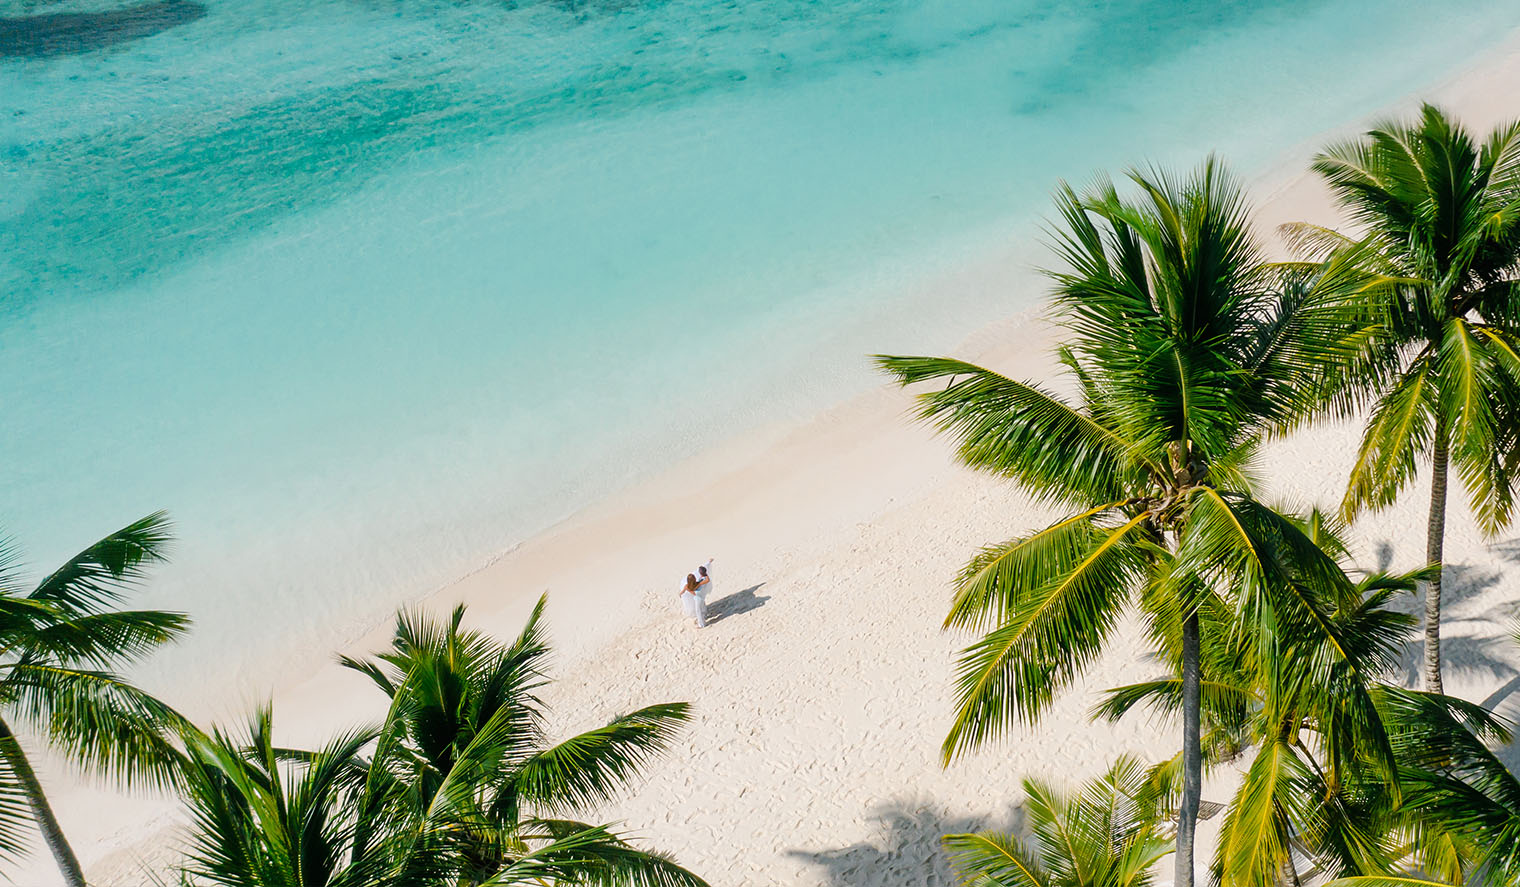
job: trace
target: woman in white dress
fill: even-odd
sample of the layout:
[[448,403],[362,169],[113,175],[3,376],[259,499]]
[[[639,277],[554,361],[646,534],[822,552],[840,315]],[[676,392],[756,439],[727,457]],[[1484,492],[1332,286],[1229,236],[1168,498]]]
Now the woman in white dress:
[[684,613],[688,617],[693,619],[699,628],[705,627],[706,613],[706,606],[704,598],[701,593],[702,586],[695,574],[688,574],[679,593]]

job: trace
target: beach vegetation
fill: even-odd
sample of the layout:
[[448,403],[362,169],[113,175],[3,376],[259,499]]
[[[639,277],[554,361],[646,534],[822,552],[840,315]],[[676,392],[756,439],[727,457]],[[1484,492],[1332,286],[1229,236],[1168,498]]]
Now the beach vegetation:
[[[1382,869],[1368,867],[1348,880],[1363,887],[1397,878],[1458,885],[1520,885],[1520,778],[1494,749],[1513,750],[1512,725],[1480,705],[1448,696],[1389,686],[1382,702],[1399,766],[1398,795],[1389,806],[1386,834],[1392,865]],[[1362,788],[1370,796],[1387,789],[1386,783],[1372,783]]]
[[1154,865],[1171,852],[1173,845],[1157,814],[1158,796],[1143,764],[1127,756],[1115,762],[1107,772],[1070,795],[1042,780],[1027,779],[1023,781],[1025,825],[1030,841],[1008,832],[987,832],[946,835],[943,841],[964,884],[974,887],[1149,887],[1154,881]]
[[[1232,631],[1230,613],[1210,608],[1204,618],[1218,623],[1202,633],[1203,710],[1205,767],[1234,766],[1243,776],[1226,807],[1210,878],[1225,887],[1262,887],[1396,870],[1401,865],[1460,874],[1482,858],[1477,846],[1426,802],[1422,786],[1442,777],[1435,771],[1451,762],[1482,757],[1465,745],[1460,756],[1443,753],[1459,734],[1475,741],[1507,738],[1503,723],[1479,707],[1452,697],[1406,690],[1396,683],[1413,618],[1390,607],[1392,598],[1412,591],[1430,568],[1400,574],[1363,574],[1348,593],[1324,609],[1344,656],[1323,648],[1330,638],[1289,628],[1270,633]],[[1110,689],[1096,713],[1114,721],[1141,706],[1163,714],[1175,714],[1179,690],[1175,677]],[[1340,527],[1317,511],[1303,521],[1305,532],[1324,550],[1344,561],[1348,558]],[[1176,758],[1157,764],[1151,778],[1162,789],[1176,783]],[[1178,655],[1174,645],[1166,657],[1174,664]]]
[[294,751],[273,743],[270,710],[260,710],[238,736],[217,731],[192,738],[186,748],[187,794],[193,822],[186,872],[189,883],[238,887],[503,887],[507,885],[588,884],[639,887],[702,887],[703,881],[663,855],[637,848],[605,825],[579,821],[574,815],[614,798],[650,759],[667,751],[690,714],[685,703],[657,704],[614,718],[601,726],[552,744],[548,739],[542,690],[548,653],[541,598],[521,633],[508,644],[463,627],[463,606],[442,620],[411,612],[398,616],[390,649],[371,658],[342,658],[344,664],[368,677],[389,701],[379,724],[350,730],[316,751]]
[[[951,357],[877,355],[879,369],[916,393],[916,417],[950,438],[963,465],[1018,483],[1059,519],[976,552],[956,577],[944,627],[976,635],[955,661],[954,714],[939,753],[945,766],[1042,718],[1132,623],[1148,646],[1160,676],[1104,691],[1092,715],[1111,724],[1143,710],[1181,723],[1179,750],[1150,764],[1125,756],[1072,793],[1041,779],[1023,780],[1023,831],[946,834],[943,845],[969,887],[1151,887],[1158,864],[1174,855],[1174,887],[1193,887],[1204,774],[1232,768],[1240,779],[1226,800],[1207,880],[1222,887],[1511,887],[1520,883],[1520,778],[1504,758],[1513,725],[1484,706],[1442,694],[1440,621],[1448,476],[1454,468],[1481,529],[1492,536],[1513,523],[1520,456],[1520,124],[1498,127],[1480,143],[1440,109],[1425,105],[1414,123],[1391,123],[1322,152],[1313,162],[1346,212],[1350,228],[1297,224],[1284,229],[1299,261],[1268,261],[1239,183],[1212,157],[1185,175],[1152,169],[1057,192],[1053,318],[1063,331],[1058,378],[1034,383]],[[550,651],[540,597],[519,634],[505,641],[466,627],[463,605],[442,617],[402,610],[384,650],[338,661],[376,691],[376,717],[309,749],[277,743],[272,705],[257,708],[240,726],[200,729],[120,674],[189,629],[184,614],[120,608],[170,542],[167,518],[155,513],[105,537],[36,584],[26,581],[14,546],[0,546],[0,860],[19,858],[34,832],[42,835],[69,887],[84,887],[84,874],[31,763],[32,736],[87,770],[126,785],[178,792],[189,814],[177,883],[185,887],[501,887],[512,885],[706,887],[700,877],[595,819],[656,758],[675,750],[691,712],[685,702],[651,704],[578,733],[558,729],[545,702]],[[1326,416],[1367,418],[1338,516],[1258,499],[1262,443]],[[1342,521],[1394,503],[1428,459],[1432,473],[1424,563],[1409,572],[1356,571]],[[1394,603],[1424,587],[1423,691],[1405,687],[1403,657],[1418,622]]]
[[1469,504],[1482,530],[1491,535],[1510,525],[1514,517],[1516,472],[1520,464],[1520,122],[1497,127],[1479,143],[1461,124],[1436,107],[1426,104],[1413,122],[1386,122],[1361,137],[1328,147],[1312,164],[1327,183],[1352,226],[1345,233],[1321,225],[1299,224],[1286,227],[1292,242],[1314,262],[1353,256],[1371,281],[1358,301],[1348,302],[1345,322],[1356,331],[1343,355],[1326,367],[1323,412],[1368,418],[1343,502],[1345,516],[1390,505],[1413,481],[1422,462],[1431,467],[1426,559],[1434,568],[1425,587],[1424,688],[1441,692],[1440,622],[1448,477],[1453,468],[1467,490]]
[[81,551],[35,585],[28,583],[16,546],[0,543],[0,857],[14,859],[26,852],[29,835],[39,832],[69,887],[85,887],[84,872],[51,806],[26,747],[26,738],[33,735],[85,770],[131,787],[170,787],[177,776],[175,738],[186,721],[170,707],[123,678],[119,671],[185,634],[190,622],[184,614],[164,611],[120,609],[150,567],[163,560],[170,538],[170,525],[164,513],[155,513],[125,526]]
[[[1322,676],[1353,669],[1331,608],[1354,590],[1343,570],[1295,520],[1252,497],[1252,471],[1263,434],[1290,419],[1306,370],[1329,360],[1345,332],[1332,319],[1360,281],[1336,256],[1287,287],[1250,230],[1243,192],[1212,158],[1188,175],[1133,171],[1134,197],[1125,197],[1105,179],[1081,195],[1065,185],[1058,191],[1056,245],[1065,268],[1054,272],[1053,311],[1069,336],[1059,352],[1072,396],[951,358],[882,356],[878,365],[903,385],[943,381],[918,395],[919,416],[956,440],[960,462],[1015,481],[1068,514],[1042,530],[982,549],[960,573],[946,626],[983,633],[958,661],[954,722],[942,749],[946,761],[1037,717],[1100,655],[1126,611],[1138,612],[1158,653],[1175,652],[1177,707],[1183,723],[1177,820],[1176,886],[1193,887],[1194,839],[1202,781],[1202,693],[1202,653],[1213,612],[1233,614],[1233,625],[1268,637],[1291,626],[1326,654],[1315,666]],[[1370,700],[1355,695],[1343,701],[1371,721]]]

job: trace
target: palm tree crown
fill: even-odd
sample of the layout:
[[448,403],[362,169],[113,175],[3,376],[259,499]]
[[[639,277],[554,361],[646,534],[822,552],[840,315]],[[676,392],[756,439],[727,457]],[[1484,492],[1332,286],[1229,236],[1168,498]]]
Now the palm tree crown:
[[1172,851],[1171,842],[1161,836],[1156,817],[1156,798],[1138,761],[1122,757],[1102,776],[1087,784],[1075,795],[1066,795],[1040,780],[1024,780],[1026,824],[1033,836],[1032,848],[1011,834],[988,832],[945,836],[945,842],[967,887],[1148,887],[1153,881],[1153,864]]
[[986,631],[961,659],[957,683],[958,714],[944,748],[945,758],[998,736],[1015,721],[1032,719],[1100,653],[1126,605],[1137,603],[1155,639],[1177,638],[1181,652],[1184,790],[1179,813],[1178,887],[1192,884],[1192,839],[1201,775],[1198,702],[1200,610],[1212,597],[1265,626],[1293,619],[1319,634],[1334,630],[1320,616],[1319,588],[1350,589],[1344,574],[1294,523],[1252,499],[1248,472],[1262,433],[1291,419],[1300,381],[1340,345],[1336,335],[1319,336],[1354,279],[1343,262],[1331,261],[1284,284],[1250,233],[1242,192],[1212,159],[1184,181],[1160,174],[1131,174],[1140,196],[1126,201],[1105,181],[1083,197],[1064,187],[1057,197],[1063,224],[1057,246],[1069,269],[1055,274],[1055,307],[1074,339],[1060,354],[1080,395],[1076,402],[971,364],[942,358],[880,357],[880,365],[904,384],[948,377],[948,386],[921,394],[922,416],[958,439],[961,461],[1017,480],[1046,500],[1076,512],[1033,534],[985,549],[962,571],[947,623]]
[[349,732],[315,753],[279,750],[271,741],[268,712],[257,714],[245,738],[216,734],[191,742],[188,750],[195,843],[189,875],[204,882],[241,887],[492,887],[522,884],[600,884],[636,887],[703,887],[700,879],[659,854],[636,849],[606,827],[569,818],[614,796],[647,760],[665,750],[689,714],[682,702],[646,707],[556,744],[547,743],[540,690],[549,649],[542,630],[542,598],[521,634],[510,645],[462,628],[462,606],[446,622],[405,612],[399,617],[391,649],[371,659],[343,658],[344,664],[367,675],[391,700],[381,725]]
[[173,780],[175,753],[172,738],[184,720],[166,705],[122,679],[115,671],[136,661],[187,631],[188,619],[177,612],[116,610],[149,565],[161,561],[170,536],[166,515],[158,512],[126,526],[84,550],[32,588],[25,583],[14,547],[0,544],[0,856],[15,857],[23,851],[30,826],[39,829],[69,885],[84,886],[83,872],[60,827],[11,723],[19,721],[86,768],[130,784],[165,785]]
[[540,599],[522,633],[508,646],[461,628],[464,607],[456,608],[446,623],[404,613],[398,620],[391,650],[367,662],[345,658],[344,663],[368,675],[392,700],[375,758],[389,779],[408,788],[410,814],[436,834],[467,868],[467,883],[513,883],[506,876],[525,878],[538,867],[564,865],[559,858],[567,847],[584,875],[633,883],[701,885],[701,881],[659,855],[634,851],[601,828],[562,817],[612,799],[649,759],[665,751],[688,716],[687,703],[656,704],[616,718],[603,726],[551,745],[545,741],[543,704],[536,691],[545,683],[543,667],[549,651],[541,622],[545,599]]
[[183,793],[192,817],[182,874],[185,885],[206,883],[239,887],[374,887],[396,884],[397,860],[406,857],[406,847],[399,836],[361,850],[352,847],[359,816],[353,804],[360,792],[369,765],[363,749],[375,738],[373,729],[345,732],[315,752],[295,752],[274,745],[272,712],[266,707],[255,713],[242,733],[186,731],[182,771]]
[[[1214,767],[1250,755],[1240,784],[1229,804],[1218,841],[1213,878],[1224,887],[1271,887],[1280,883],[1299,884],[1293,850],[1319,870],[1342,874],[1387,868],[1396,854],[1389,846],[1391,804],[1396,800],[1398,745],[1390,737],[1389,694],[1397,691],[1383,681],[1397,670],[1412,620],[1387,606],[1391,597],[1412,589],[1425,571],[1399,575],[1373,573],[1361,577],[1350,594],[1322,601],[1315,610],[1334,630],[1315,634],[1290,624],[1272,632],[1234,631],[1234,615],[1211,599],[1203,610],[1202,705],[1206,764]],[[1164,712],[1176,711],[1180,696],[1179,681],[1167,678],[1111,689],[1097,713],[1114,720],[1142,703]],[[1303,521],[1303,529],[1325,552],[1346,560],[1346,547],[1334,522],[1316,512]],[[1175,784],[1175,760],[1157,766],[1153,777],[1162,788]],[[1181,652],[1170,640],[1164,658],[1174,669]]]
[[[1427,544],[1427,562],[1439,566],[1443,559],[1448,464],[1455,466],[1483,530],[1494,533],[1511,523],[1520,436],[1520,156],[1520,123],[1497,127],[1481,145],[1440,110],[1427,104],[1414,124],[1393,123],[1373,129],[1365,137],[1329,148],[1313,162],[1361,233],[1353,237],[1310,225],[1289,226],[1289,233],[1311,256],[1354,255],[1372,279],[1384,284],[1365,289],[1352,348],[1331,369],[1331,405],[1346,414],[1371,409],[1344,501],[1345,514],[1389,505],[1413,479],[1421,458],[1430,458],[1433,474]],[[1426,593],[1426,689],[1440,691],[1439,625],[1441,578],[1437,570]]]
[[1479,705],[1444,696],[1386,687],[1382,704],[1398,760],[1399,797],[1383,821],[1395,838],[1387,865],[1364,867],[1360,872],[1329,882],[1328,887],[1445,887],[1452,884],[1479,887],[1509,887],[1520,882],[1520,778],[1491,748],[1512,744],[1511,725]]

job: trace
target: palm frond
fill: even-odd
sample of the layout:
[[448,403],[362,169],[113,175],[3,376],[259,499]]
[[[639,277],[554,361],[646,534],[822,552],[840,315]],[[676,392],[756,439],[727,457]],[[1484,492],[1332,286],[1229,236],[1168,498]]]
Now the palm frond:
[[192,817],[185,870],[190,876],[233,887],[400,887],[388,875],[403,863],[386,849],[357,860],[346,859],[343,850],[350,843],[353,820],[337,802],[362,764],[361,751],[374,739],[373,731],[362,729],[341,733],[293,767],[287,767],[272,740],[272,712],[266,705],[255,712],[239,736],[218,730],[209,734],[192,730],[185,734],[184,795]]
[[962,570],[956,581],[956,594],[944,626],[982,630],[992,625],[1003,624],[1016,615],[1016,607],[1029,591],[1046,585],[1055,577],[1072,570],[1106,533],[1101,519],[1125,503],[1110,502],[1061,520],[1034,534],[982,549]]
[[[1145,705],[1160,713],[1177,714],[1182,710],[1182,683],[1180,678],[1165,678],[1127,685],[1105,691],[1104,698],[1093,709],[1093,717],[1113,721],[1119,720],[1137,706]],[[1199,684],[1201,709],[1210,717],[1221,722],[1238,722],[1243,720],[1246,710],[1257,701],[1250,687],[1219,681],[1201,680]]]
[[1226,813],[1216,852],[1220,883],[1226,887],[1276,887],[1289,852],[1294,823],[1312,819],[1317,786],[1310,770],[1286,742],[1278,739],[1266,743],[1257,753]]
[[982,833],[945,835],[943,842],[965,887],[1053,887],[1052,883],[1037,861],[1024,849],[1016,837],[1007,833],[986,832]]
[[1029,721],[1051,702],[1056,691],[1070,682],[1097,654],[1115,623],[1128,591],[1139,575],[1143,558],[1136,539],[1149,515],[1142,513],[1117,527],[1095,534],[1071,567],[1047,577],[1040,585],[1023,590],[1013,608],[1015,616],[968,648],[958,662],[956,684],[957,717],[941,749],[944,760],[1001,735],[1017,720]]
[[101,668],[107,668],[135,661],[182,637],[190,628],[189,617],[180,613],[161,611],[110,611],[78,616],[48,612],[34,630],[18,634],[9,641],[11,650],[30,659],[68,664],[82,663]]
[[1413,362],[1393,387],[1377,402],[1364,432],[1342,507],[1342,514],[1349,518],[1364,508],[1382,508],[1390,504],[1414,476],[1417,456],[1428,451],[1433,438],[1439,394],[1433,362],[1420,359]]
[[877,365],[903,385],[949,377],[947,387],[919,394],[919,417],[957,440],[959,457],[964,464],[1020,480],[1033,492],[1049,500],[1084,506],[1121,497],[1147,462],[1126,440],[1036,385],[1018,382],[972,364],[946,358],[877,356]]
[[1454,887],[1445,882],[1414,877],[1390,875],[1359,875],[1339,878],[1326,882],[1325,887]]
[[72,558],[42,581],[29,596],[34,599],[52,601],[84,613],[102,612],[105,607],[119,602],[129,587],[143,577],[148,566],[164,560],[171,535],[171,525],[165,512],[156,512],[126,526],[92,545]]
[[661,855],[634,849],[616,837],[602,825],[561,838],[511,863],[480,883],[479,887],[516,887],[549,883],[584,884],[599,887],[706,887],[705,882]]
[[181,760],[176,741],[190,723],[171,707],[113,674],[32,663],[14,664],[6,680],[16,710],[37,727],[50,744],[68,754],[84,768],[118,780],[129,786],[139,784],[162,789],[176,784]]
[[515,780],[517,788],[523,798],[548,811],[586,809],[611,799],[646,762],[669,749],[677,733],[690,719],[690,709],[687,703],[669,703],[647,707],[617,718],[605,726],[578,735],[540,752],[524,762]]

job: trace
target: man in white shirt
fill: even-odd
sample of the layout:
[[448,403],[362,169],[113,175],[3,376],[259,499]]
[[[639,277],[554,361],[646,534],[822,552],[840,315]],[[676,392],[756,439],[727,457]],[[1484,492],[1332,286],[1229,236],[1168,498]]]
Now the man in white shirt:
[[697,566],[695,574],[698,581],[698,587],[696,591],[697,600],[697,607],[702,617],[699,621],[699,625],[705,625],[706,605],[713,588],[711,570],[715,558],[709,558],[704,564]]

